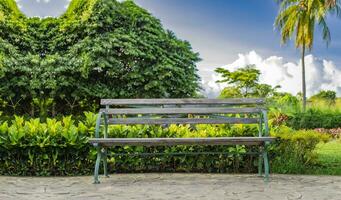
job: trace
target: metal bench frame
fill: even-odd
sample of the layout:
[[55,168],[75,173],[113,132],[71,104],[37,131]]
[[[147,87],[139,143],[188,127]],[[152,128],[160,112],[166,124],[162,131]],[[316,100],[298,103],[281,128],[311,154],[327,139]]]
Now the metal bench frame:
[[[100,104],[106,108],[100,110],[98,116],[95,131],[95,138],[88,139],[97,149],[97,156],[94,173],[94,184],[100,183],[99,178],[99,170],[101,162],[103,160],[104,175],[108,178],[107,159],[107,148],[117,146],[165,146],[188,145],[252,145],[259,146],[258,173],[262,177],[263,167],[264,164],[264,177],[267,182],[269,179],[269,163],[267,147],[269,143],[276,139],[269,136],[269,132],[267,115],[267,111],[261,107],[266,101],[263,99],[102,99]],[[259,124],[259,133],[258,137],[225,137],[203,138],[108,138],[108,130],[109,124],[113,124],[132,125],[136,124],[155,125],[184,124]],[[248,114],[257,114],[258,118],[240,117],[227,117],[223,114],[242,114],[248,116]],[[188,115],[203,115],[208,117],[201,118],[188,117]],[[150,117],[150,115],[162,116],[165,115],[172,118],[160,118]],[[100,137],[100,128],[104,125],[103,138]],[[187,117],[179,117],[179,114],[187,115]],[[121,116],[133,116],[139,115],[133,118]],[[254,106],[252,107],[239,107],[241,106]],[[117,108],[109,108],[114,105]],[[142,118],[141,115],[148,115]],[[110,117],[111,116],[116,116],[116,118]]]

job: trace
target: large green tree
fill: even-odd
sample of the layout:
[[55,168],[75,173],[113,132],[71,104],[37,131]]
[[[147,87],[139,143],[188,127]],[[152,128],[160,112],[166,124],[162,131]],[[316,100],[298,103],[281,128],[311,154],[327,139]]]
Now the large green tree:
[[199,60],[198,54],[193,51],[189,42],[178,39],[171,31],[165,30],[159,20],[132,1],[118,2],[114,0],[73,0],[64,14],[57,18],[27,18],[19,11],[14,0],[5,0],[0,2],[0,101],[4,111],[9,113],[38,115],[43,116],[54,113],[74,113],[88,109],[92,109],[94,105],[98,105],[99,98],[135,98],[190,97],[195,96],[199,88],[199,79],[197,72],[196,64]]
[[282,43],[287,43],[289,39],[294,38],[296,48],[301,48],[302,76],[302,87],[303,109],[304,111],[306,108],[306,96],[305,59],[306,51],[312,49],[314,40],[315,27],[318,26],[322,29],[322,37],[328,45],[331,39],[330,31],[327,25],[326,20],[329,13],[335,13],[339,16],[341,14],[340,9],[340,2],[337,0],[279,0],[280,4],[280,10],[278,15],[275,21],[275,25],[281,32],[281,37]]

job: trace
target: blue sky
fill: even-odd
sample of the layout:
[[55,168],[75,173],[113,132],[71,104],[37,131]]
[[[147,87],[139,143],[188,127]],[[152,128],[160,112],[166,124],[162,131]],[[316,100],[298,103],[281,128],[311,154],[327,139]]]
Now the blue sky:
[[[201,74],[207,95],[215,95],[224,86],[215,84],[217,77],[212,71],[217,67],[225,66],[228,68],[235,69],[247,64],[258,64],[261,71],[268,75],[260,78],[264,83],[283,85],[283,89],[295,93],[300,90],[299,81],[299,65],[300,53],[292,44],[281,46],[278,31],[274,29],[273,24],[279,7],[274,0],[136,0],[136,3],[143,7],[160,19],[165,28],[172,30],[179,38],[190,41],[195,51],[199,52],[203,61],[197,64]],[[308,80],[313,82],[307,93],[315,93],[320,89],[330,89],[337,90],[341,95],[341,82],[336,80],[341,78],[341,20],[331,16],[328,20],[332,35],[332,43],[328,49],[320,36],[319,29],[316,33],[314,49],[308,59],[308,65],[311,69],[307,74]],[[19,0],[18,2],[22,10],[29,16],[59,16],[66,8],[69,0]],[[279,76],[274,80],[271,75],[273,67],[273,73],[283,71],[288,75]]]
[[[136,2],[146,8],[161,20],[166,27],[176,32],[180,37],[191,41],[194,48],[199,50],[206,49],[213,58],[212,62],[219,64],[235,59],[238,53],[242,53],[251,50],[255,50],[265,56],[278,54],[289,59],[293,59],[299,56],[299,52],[291,45],[284,46],[280,44],[280,39],[278,31],[274,29],[273,24],[278,11],[278,6],[274,0],[174,0],[137,0]],[[331,46],[327,49],[325,44],[319,38],[319,33],[317,33],[317,38],[313,52],[315,56],[321,56],[327,59],[332,59],[336,62],[341,62],[340,54],[341,50],[341,20],[338,21],[332,18],[329,22],[332,33],[333,41]],[[219,59],[213,57],[219,55]]]

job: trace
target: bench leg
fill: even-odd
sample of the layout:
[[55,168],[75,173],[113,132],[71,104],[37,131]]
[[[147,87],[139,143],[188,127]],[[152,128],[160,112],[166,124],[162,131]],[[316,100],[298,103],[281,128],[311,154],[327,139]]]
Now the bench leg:
[[270,181],[269,180],[269,165],[268,154],[266,150],[264,151],[263,152],[264,168],[265,177],[264,177],[266,182]]
[[104,172],[104,176],[108,178],[109,177],[108,173],[107,162],[107,149],[104,149],[103,156],[103,164]]
[[258,176],[261,177],[263,173],[262,174],[263,168],[262,170],[263,166],[263,156],[261,151],[258,158]]
[[102,154],[100,149],[98,146],[97,151],[97,157],[95,165],[94,176],[94,184],[98,184],[100,183],[99,178],[99,170],[101,159],[101,154]]

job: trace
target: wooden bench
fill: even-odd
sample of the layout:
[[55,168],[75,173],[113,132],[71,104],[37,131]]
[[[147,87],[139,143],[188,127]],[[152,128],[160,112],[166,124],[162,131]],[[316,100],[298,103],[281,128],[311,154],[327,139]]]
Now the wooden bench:
[[[108,177],[107,162],[107,148],[118,146],[164,146],[187,145],[254,145],[259,146],[257,153],[259,156],[258,169],[259,175],[262,175],[264,163],[264,176],[267,181],[269,177],[269,165],[267,149],[268,143],[276,139],[269,136],[267,114],[266,110],[261,106],[264,104],[264,99],[102,99],[101,104],[104,108],[100,110],[97,121],[95,132],[95,137],[88,141],[97,148],[97,157],[94,174],[95,183],[99,183],[99,170],[101,161],[103,161],[104,175]],[[258,124],[259,128],[259,132],[258,137],[225,137],[203,138],[108,138],[108,124],[137,125],[137,124],[152,125],[189,124]],[[100,129],[104,132],[102,137],[100,137]]]

